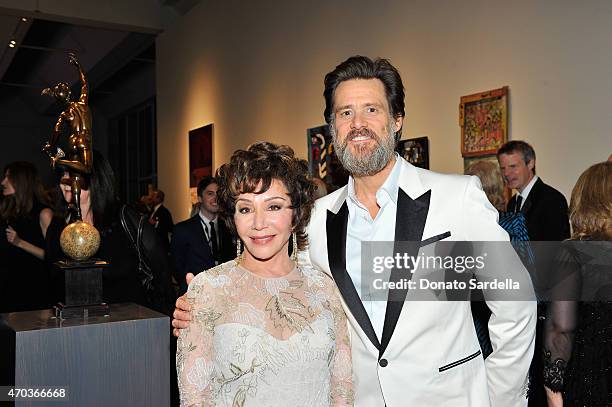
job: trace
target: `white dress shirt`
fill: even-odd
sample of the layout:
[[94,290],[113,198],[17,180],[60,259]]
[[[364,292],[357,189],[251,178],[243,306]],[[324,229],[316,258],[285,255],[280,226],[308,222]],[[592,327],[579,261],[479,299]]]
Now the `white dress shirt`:
[[522,200],[520,208],[517,209],[521,210],[522,209],[530,192],[537,181],[539,179],[537,175],[534,175],[534,176],[531,180],[526,186],[523,190],[518,192],[518,195],[520,195]]
[[[347,271],[353,282],[379,340],[381,339],[387,303],[385,298],[381,298],[381,290],[376,290],[376,300],[372,300],[372,292],[362,292],[361,283],[362,279],[361,250],[361,242],[366,241],[382,241],[393,242],[395,237],[395,229],[398,193],[398,183],[401,166],[396,153],[396,162],[390,174],[376,194],[377,203],[380,208],[374,220],[365,206],[360,203],[355,194],[353,177],[349,177],[347,206],[349,211],[347,232],[346,251],[346,259]],[[393,244],[389,246],[390,253],[377,253],[377,255],[392,256]]]
[[210,233],[211,228],[210,224],[213,223],[215,224],[216,237],[217,243],[217,247],[219,247],[219,243],[218,236],[219,233],[218,228],[217,218],[216,218],[212,220],[209,219],[200,212],[198,212],[198,214],[203,222],[202,221],[202,226],[204,230],[209,245],[212,251],[212,245]]

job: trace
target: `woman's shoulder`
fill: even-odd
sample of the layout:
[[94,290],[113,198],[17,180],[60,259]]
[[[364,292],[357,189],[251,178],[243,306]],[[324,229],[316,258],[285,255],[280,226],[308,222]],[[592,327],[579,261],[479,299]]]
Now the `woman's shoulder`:
[[33,201],[33,203],[31,213],[37,214],[41,212],[42,210],[46,209],[50,209],[50,206],[40,200],[36,198]]
[[335,287],[335,283],[331,276],[324,272],[310,265],[298,265],[299,270],[304,277],[307,282],[308,286],[318,286],[322,288]]
[[214,289],[223,287],[231,283],[231,273],[235,271],[237,264],[235,260],[231,260],[229,261],[198,273],[194,278],[189,285],[189,290],[205,288],[210,288]]
[[194,305],[195,309],[206,308],[214,308],[226,305],[224,298],[229,291],[232,291],[227,289],[233,286],[231,273],[235,271],[237,263],[233,260],[201,272],[196,275],[189,285],[186,295],[188,301]]

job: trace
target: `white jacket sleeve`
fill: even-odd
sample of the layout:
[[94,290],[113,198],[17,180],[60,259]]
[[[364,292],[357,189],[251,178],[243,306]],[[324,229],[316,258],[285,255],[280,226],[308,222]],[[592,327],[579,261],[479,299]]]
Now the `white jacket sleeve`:
[[[485,361],[491,406],[500,407],[527,406],[528,370],[534,354],[537,313],[537,305],[529,274],[510,245],[495,244],[487,246],[506,252],[497,254],[501,257],[497,261],[489,254],[488,263],[501,278],[508,273],[521,284],[520,293],[521,300],[513,301],[515,293],[509,294],[504,298],[505,293],[493,299],[484,295],[492,314],[488,325],[493,351]],[[486,197],[480,186],[480,182],[477,177],[471,177],[466,188],[464,204],[465,222],[472,226],[465,229],[470,231],[465,240],[477,242],[508,241],[508,235],[497,223],[498,214]],[[506,251],[510,249],[511,255]]]

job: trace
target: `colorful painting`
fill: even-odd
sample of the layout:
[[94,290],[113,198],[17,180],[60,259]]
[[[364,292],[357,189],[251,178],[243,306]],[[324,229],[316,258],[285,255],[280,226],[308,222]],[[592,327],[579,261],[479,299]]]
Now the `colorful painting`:
[[421,138],[416,138],[404,140],[400,140],[397,145],[396,150],[402,157],[413,165],[425,169],[429,169],[429,154],[428,137],[419,137]]
[[461,151],[463,157],[470,157],[493,154],[507,141],[508,101],[508,86],[502,88],[461,97],[459,111],[460,111],[459,120],[461,128]]
[[308,156],[310,176],[321,179],[326,183],[328,192],[331,192],[345,185],[348,181],[348,172],[345,170],[335,154],[331,136],[328,125],[307,129]]
[[213,123],[205,126],[189,131],[189,150],[190,192],[192,204],[197,203],[197,184],[204,176],[213,176],[213,151],[212,147],[213,131]]

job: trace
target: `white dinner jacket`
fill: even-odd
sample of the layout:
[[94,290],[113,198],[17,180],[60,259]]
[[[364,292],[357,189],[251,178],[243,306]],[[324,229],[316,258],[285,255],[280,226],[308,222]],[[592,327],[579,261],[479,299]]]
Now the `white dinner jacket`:
[[[469,301],[410,301],[388,302],[382,338],[378,339],[346,269],[347,186],[317,201],[307,230],[310,244],[307,251],[301,253],[302,260],[331,275],[338,286],[350,327],[355,391],[355,407],[427,407],[514,407],[527,405],[526,395],[528,371],[534,350],[536,307],[535,301],[486,301],[492,313],[489,325],[493,353],[484,361],[475,332]],[[394,241],[454,240],[465,241],[508,241],[508,235],[497,223],[497,212],[488,201],[476,177],[440,174],[415,167],[399,157],[402,162],[400,177]],[[524,277],[527,273],[517,257],[517,265]],[[527,285],[533,290],[527,276]]]

